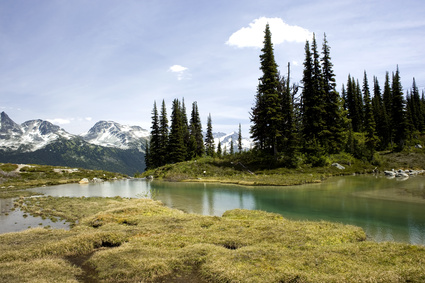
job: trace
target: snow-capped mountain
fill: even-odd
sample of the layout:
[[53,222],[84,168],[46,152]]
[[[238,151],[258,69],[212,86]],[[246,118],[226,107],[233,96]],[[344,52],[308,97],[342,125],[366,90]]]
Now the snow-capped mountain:
[[[233,140],[233,144],[234,150],[236,153],[238,150],[238,133],[234,132],[227,134],[219,132],[220,133],[213,133],[215,147],[216,145],[217,148],[219,141],[221,145],[221,149],[224,153],[225,148],[229,153],[231,147],[231,143]],[[242,137],[242,146],[243,150],[247,150],[252,149],[254,145],[250,139]]]
[[63,129],[47,121],[39,120],[30,120],[19,125],[7,116],[3,111],[0,115],[0,162],[31,163],[60,166],[80,167],[90,169],[105,170],[123,173],[131,175],[137,172],[142,172],[145,168],[144,154],[145,150],[145,143],[148,132],[137,126],[124,126],[114,122],[99,122],[84,135],[74,135],[67,132]]
[[46,146],[47,145],[60,138],[71,139],[69,138],[75,137],[61,128],[47,121],[39,120],[32,120],[25,122],[20,125],[16,124],[4,111],[0,115],[0,149],[11,151],[15,150],[19,150],[22,152],[28,152],[35,151]]
[[129,126],[110,121],[101,121],[95,124],[87,133],[80,135],[74,135],[67,132],[58,126],[46,121],[40,119],[27,121],[19,125],[12,120],[4,111],[0,115],[0,149],[8,151],[13,151],[18,150],[22,152],[31,152],[43,148],[47,145],[61,138],[67,139],[67,140],[80,137],[85,141],[91,144],[107,147],[117,148],[126,150],[136,148],[144,153],[145,141],[149,137],[149,132],[138,126]]
[[98,121],[87,133],[80,135],[84,140],[90,143],[107,147],[112,147],[124,149],[136,148],[142,151],[145,146],[145,142],[148,137],[150,133],[146,130],[138,126],[132,126],[122,125],[118,123],[111,121]]

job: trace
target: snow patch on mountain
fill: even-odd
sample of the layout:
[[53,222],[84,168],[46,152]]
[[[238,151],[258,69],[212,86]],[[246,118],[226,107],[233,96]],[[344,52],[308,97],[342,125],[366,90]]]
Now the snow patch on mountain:
[[0,115],[0,149],[7,150],[18,150],[25,152],[35,151],[44,147],[59,138],[71,139],[73,136],[61,128],[47,121],[39,120],[33,120],[25,122],[20,125],[16,124],[4,111]]
[[[217,148],[217,147],[219,143],[220,142],[222,153],[225,149],[228,152],[230,152],[231,144],[233,142],[234,151],[237,152],[238,150],[238,138],[239,136],[237,132],[232,132],[229,134],[227,134],[220,132],[216,133],[213,133],[215,147]],[[252,141],[248,138],[246,138],[242,137],[242,148],[244,151],[252,149],[254,145]]]
[[148,139],[150,133],[146,130],[138,126],[134,126],[122,125],[116,122],[110,121],[99,121],[86,133],[85,133],[80,136],[86,141],[93,144],[108,147],[114,147],[123,149],[136,148],[143,151],[145,141]]

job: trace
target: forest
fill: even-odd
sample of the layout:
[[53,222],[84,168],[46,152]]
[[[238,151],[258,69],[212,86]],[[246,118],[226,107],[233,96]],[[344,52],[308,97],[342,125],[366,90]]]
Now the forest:
[[408,147],[420,146],[420,138],[425,131],[425,93],[420,94],[414,78],[410,89],[404,95],[398,65],[393,73],[386,72],[385,82],[382,88],[375,75],[370,85],[366,71],[361,83],[349,74],[346,84],[342,85],[341,94],[337,90],[329,46],[325,33],[320,53],[315,34],[310,42],[306,40],[303,77],[300,83],[291,83],[290,78],[290,64],[287,65],[286,76],[280,72],[275,59],[270,28],[267,23],[264,34],[264,44],[260,56],[260,70],[262,71],[250,116],[251,125],[250,132],[255,147],[242,153],[241,130],[239,124],[239,137],[235,149],[232,141],[229,152],[222,150],[220,143],[215,147],[212,129],[211,113],[208,117],[206,134],[204,138],[197,103],[193,102],[190,119],[187,117],[185,103],[175,99],[172,104],[171,123],[170,127],[164,100],[159,113],[155,101],[152,113],[151,137],[146,147],[146,168],[151,169],[169,164],[206,156],[215,157],[238,154],[255,157],[261,155],[262,159],[281,166],[293,168],[305,163],[314,166],[324,166],[328,155],[344,153],[373,164],[378,160],[377,151],[399,152]]

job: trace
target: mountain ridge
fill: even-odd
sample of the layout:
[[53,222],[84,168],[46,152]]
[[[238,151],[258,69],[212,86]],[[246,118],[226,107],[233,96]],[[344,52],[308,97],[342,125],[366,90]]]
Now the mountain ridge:
[[[148,132],[139,126],[124,126],[114,122],[105,123],[110,127],[101,127],[102,123],[92,127],[89,131],[103,133],[103,135],[74,135],[67,132],[62,128],[47,121],[39,119],[27,121],[18,125],[3,111],[0,115],[0,162],[21,163],[35,163],[45,165],[80,167],[88,169],[100,169],[132,175],[138,172],[143,172],[145,168],[145,146]],[[112,124],[116,131],[110,130]]]

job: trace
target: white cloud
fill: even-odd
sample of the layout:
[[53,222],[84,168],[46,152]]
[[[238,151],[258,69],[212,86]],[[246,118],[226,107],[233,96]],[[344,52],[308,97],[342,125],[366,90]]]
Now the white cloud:
[[71,120],[67,119],[57,118],[53,118],[55,119],[47,119],[47,121],[51,122],[53,124],[57,125],[57,124],[61,125],[66,124],[70,124],[71,122]]
[[169,71],[177,74],[177,79],[179,80],[183,80],[181,79],[185,78],[185,74],[188,69],[187,67],[184,67],[180,65],[173,65],[167,70]]
[[169,70],[169,71],[179,73],[186,71],[189,68],[184,67],[180,65],[174,65],[170,67]]
[[297,26],[292,26],[286,23],[280,18],[270,18],[262,17],[255,20],[249,24],[249,27],[244,27],[235,32],[231,35],[226,43],[227,45],[234,46],[241,48],[246,47],[255,47],[260,48],[263,46],[264,36],[264,32],[267,22],[270,26],[270,30],[272,34],[272,41],[274,45],[282,43],[285,41],[302,43],[307,40],[311,40],[313,33],[304,28]]
[[92,117],[85,117],[84,120],[87,121],[92,121]]

